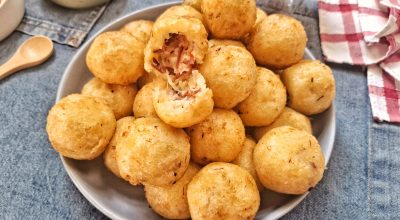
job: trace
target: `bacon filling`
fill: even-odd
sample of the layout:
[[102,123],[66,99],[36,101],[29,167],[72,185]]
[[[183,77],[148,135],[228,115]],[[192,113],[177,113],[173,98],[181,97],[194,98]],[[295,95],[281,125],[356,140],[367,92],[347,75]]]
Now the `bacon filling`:
[[197,64],[194,57],[192,53],[194,48],[192,43],[187,40],[186,36],[179,34],[175,33],[171,33],[169,38],[165,40],[164,44],[161,49],[155,50],[154,53],[156,54],[152,61],[152,66],[162,73],[167,74],[167,79],[168,83],[172,88],[177,95],[179,99],[194,97],[200,90],[192,76],[192,72],[197,71]]

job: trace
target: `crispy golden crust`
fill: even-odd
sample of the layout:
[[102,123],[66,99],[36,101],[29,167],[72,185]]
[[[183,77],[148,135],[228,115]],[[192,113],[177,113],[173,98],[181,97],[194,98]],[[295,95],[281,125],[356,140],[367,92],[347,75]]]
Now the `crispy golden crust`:
[[55,105],[51,109],[48,116],[46,129],[48,134],[49,139],[54,149],[64,156],[74,159],[81,160],[91,160],[102,154],[113,135],[116,125],[116,121],[112,109],[100,99],[93,97],[76,94],[72,94],[62,99]]
[[202,121],[212,113],[214,105],[213,97],[213,93],[210,89],[206,88],[204,79],[199,73],[197,76],[197,84],[201,90],[192,97],[187,97],[180,99],[173,94],[174,92],[168,87],[166,82],[162,81],[158,81],[155,86],[153,94],[153,105],[158,116],[166,123],[174,127],[181,128],[189,127]]
[[192,7],[188,5],[177,5],[169,8],[158,17],[156,22],[159,20],[163,19],[166,17],[176,16],[179,17],[193,18],[198,19],[205,25],[205,20],[204,22],[203,16],[199,11]]
[[264,68],[258,67],[257,70],[257,82],[254,88],[251,92],[249,96],[242,102],[237,107],[239,115],[246,126],[265,126],[271,124],[279,115],[283,110],[286,104],[286,90],[278,75],[269,70]]
[[284,70],[281,76],[284,83],[287,89],[288,94],[289,106],[297,111],[307,115],[311,115],[321,113],[330,107],[335,97],[335,80],[331,69],[326,65],[317,60],[303,60],[303,61]]
[[253,55],[258,64],[264,66],[274,69],[281,69],[292,65],[300,61],[303,57],[307,41],[307,37],[304,28],[300,22],[293,18],[282,14],[272,14],[263,19],[251,32],[247,45],[248,49]]
[[205,165],[211,162],[215,162],[219,161],[224,162],[230,162],[235,159],[242,149],[245,136],[245,130],[242,122],[237,114],[233,110],[215,109],[210,116],[209,116],[203,121],[187,129],[190,139],[192,160],[199,164]]
[[307,132],[288,126],[282,126],[271,130],[263,136],[254,149],[254,163],[258,176],[265,187],[274,191],[287,194],[303,194],[316,185],[322,178],[325,166],[324,161],[324,157],[317,139]]
[[128,181],[133,185],[144,184],[157,185],[155,186],[171,185],[181,178],[188,166],[190,158],[190,148],[189,139],[185,132],[181,129],[174,128],[164,123],[159,118],[139,118],[134,121],[132,128],[125,138],[117,145],[117,162],[122,178]]
[[104,152],[103,156],[105,165],[112,173],[118,177],[121,177],[120,174],[116,158],[116,147],[119,142],[124,138],[123,134],[129,132],[129,130],[133,125],[134,117],[130,116],[119,119],[117,122],[115,132],[112,138]]
[[227,46],[231,45],[232,46],[237,46],[246,49],[245,45],[242,42],[233,40],[226,40],[216,39],[213,39],[209,40],[208,44],[211,49],[211,47],[220,46]]
[[254,166],[253,157],[253,152],[256,145],[256,143],[252,138],[248,137],[246,137],[241,151],[237,157],[231,162],[245,169],[251,174],[255,181],[260,192],[263,188],[263,187],[258,177]]
[[304,115],[288,107],[285,107],[285,108],[275,121],[271,124],[267,126],[257,127],[254,128],[253,135],[254,136],[256,140],[260,140],[268,131],[274,128],[282,126],[290,126],[298,129],[303,130],[311,134],[312,134],[312,128],[311,123],[309,118],[308,118]]
[[150,39],[145,49],[145,64],[144,68],[149,72],[161,77],[166,78],[165,74],[156,69],[153,65],[153,59],[158,56],[155,52],[163,47],[165,40],[170,38],[172,34],[178,34],[183,35],[191,44],[192,42],[194,47],[192,53],[194,57],[197,64],[202,63],[208,49],[207,32],[204,26],[199,19],[191,18],[170,16],[157,21],[154,25],[153,30],[153,35]]
[[256,19],[255,23],[253,27],[255,27],[257,25],[263,20],[267,17],[267,13],[263,10],[261,8],[257,7],[256,10]]
[[213,36],[217,38],[226,39],[239,39],[250,31],[254,24],[256,20],[256,4],[255,0],[238,1],[224,0],[203,0],[201,6],[204,17],[208,28]]
[[208,86],[213,92],[213,97],[216,107],[228,109],[232,108],[249,96],[256,83],[257,76],[256,71],[256,64],[251,54],[246,50],[240,47],[234,46],[215,46],[210,48],[204,60],[203,64],[199,66],[199,70],[203,75],[206,80]]
[[256,27],[259,23],[267,17],[267,13],[260,8],[257,7],[256,12],[256,19],[255,23],[252,28],[250,32],[243,36],[242,41],[246,44],[248,44],[250,38],[250,34]]
[[94,78],[87,82],[84,86],[81,92],[84,95],[93,96],[98,98],[102,98],[113,110],[115,116],[117,120],[123,117],[127,116],[132,115],[132,107],[137,91],[136,85],[127,85],[127,86],[112,84],[107,84],[96,78]]
[[143,52],[145,44],[134,37],[132,35],[122,31],[115,31],[111,32],[106,32],[101,34],[94,40],[89,49],[86,58],[86,63],[90,71],[103,82],[111,84],[128,85],[136,82],[139,77],[144,73],[143,62]]
[[146,72],[138,79],[137,83],[136,83],[138,88],[140,89],[146,85],[146,84],[150,83],[154,80],[155,76]]
[[215,162],[203,167],[195,176],[189,184],[187,193],[188,201],[191,217],[194,220],[198,220],[205,219],[209,220],[232,219],[241,219],[245,220],[254,218],[259,207],[260,201],[260,195],[253,177],[244,169],[236,165],[222,162]]
[[148,20],[135,20],[137,21],[133,21],[127,24],[120,30],[128,33],[135,37],[138,40],[144,43],[145,44],[147,43],[151,35],[152,28],[153,26],[153,22]]
[[201,4],[202,0],[184,0],[183,4],[186,5],[188,5],[194,8],[198,11],[201,12]]
[[152,99],[153,95],[154,83],[148,83],[141,89],[139,91],[135,98],[133,106],[133,110],[135,118],[146,117],[158,117],[156,112],[154,108]]
[[145,192],[146,198],[149,204],[154,211],[159,214],[165,218],[170,219],[186,219],[190,218],[189,209],[187,199],[187,186],[192,179],[197,173],[200,169],[200,167],[194,163],[191,162],[182,178],[179,179],[174,185],[170,186],[159,186],[145,185]]

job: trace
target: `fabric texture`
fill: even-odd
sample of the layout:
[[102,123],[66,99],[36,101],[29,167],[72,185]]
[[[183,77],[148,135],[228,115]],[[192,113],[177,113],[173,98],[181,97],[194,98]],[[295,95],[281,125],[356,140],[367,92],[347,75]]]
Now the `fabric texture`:
[[399,27],[400,3],[396,0],[319,0],[320,38],[321,38],[322,48],[326,60],[338,63],[344,63],[367,66],[367,75],[370,101],[374,119],[378,121],[384,121],[400,123],[400,34]]
[[17,30],[30,35],[44,35],[50,38],[57,43],[69,45],[75,47],[79,47],[95,23],[104,11],[107,6],[107,4],[93,8],[76,10],[77,9],[68,9],[60,6],[48,0],[26,0],[25,5],[26,11],[23,19],[21,23],[17,28]]
[[[39,66],[21,71],[0,81],[0,219],[11,220],[20,220],[89,219],[108,219],[104,215],[90,204],[80,193],[68,176],[62,165],[59,155],[53,150],[48,140],[45,129],[48,111],[54,103],[59,82],[66,67],[76,52],[76,48],[55,43],[55,53],[47,62]],[[367,80],[360,67],[341,64],[327,63],[332,68],[336,82],[336,120],[337,126],[334,149],[322,181],[312,191],[296,208],[282,218],[283,220],[314,219],[334,220],[339,219],[400,219],[400,161],[398,157],[400,153],[400,127],[392,124],[384,123],[375,123],[372,119],[368,96]],[[317,1],[311,0],[294,0],[290,9],[286,1],[279,0],[259,0],[258,5],[270,12],[292,13],[297,19],[301,20],[306,29],[309,40],[307,45],[316,57],[322,58],[319,41]],[[148,0],[144,1],[118,0],[112,1],[89,33],[91,37],[99,30],[112,21],[133,11],[172,0]],[[30,37],[20,32],[16,32],[0,43],[0,63],[4,63],[21,44]]]

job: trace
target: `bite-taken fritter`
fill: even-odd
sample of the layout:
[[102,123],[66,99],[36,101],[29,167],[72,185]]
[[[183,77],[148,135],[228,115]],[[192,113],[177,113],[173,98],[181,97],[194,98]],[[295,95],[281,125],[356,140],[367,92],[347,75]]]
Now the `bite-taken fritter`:
[[116,158],[116,147],[119,142],[126,137],[129,131],[129,130],[133,125],[134,117],[130,116],[119,119],[117,122],[115,132],[111,140],[105,150],[103,154],[104,161],[105,165],[112,173],[118,177],[121,177],[120,174]]
[[257,67],[257,81],[255,86],[248,97],[242,102],[237,106],[238,112],[243,122],[247,126],[265,126],[271,124],[279,115],[283,110],[286,104],[286,90],[278,75],[271,71],[265,68]]
[[284,126],[290,126],[298,129],[303,130],[311,134],[312,134],[312,126],[309,118],[302,114],[288,107],[285,107],[285,108],[275,121],[271,124],[267,126],[257,127],[254,128],[253,135],[257,141],[261,139],[268,131],[274,128]]
[[324,161],[324,157],[317,139],[308,132],[288,126],[282,126],[271,130],[264,135],[257,144],[254,150],[254,163],[259,179],[264,186],[269,189],[280,193],[291,194],[302,194],[314,187],[322,179],[325,166]]
[[137,20],[130,22],[122,27],[121,30],[130,34],[136,38],[138,40],[146,44],[150,38],[153,25],[153,21],[145,20]]
[[146,184],[158,186],[169,185],[173,184],[182,177],[188,166],[190,158],[190,149],[189,138],[183,130],[172,127],[164,123],[159,118],[150,117],[137,119],[133,122],[133,126],[129,131],[126,138],[117,144],[117,162],[121,177],[133,185]]
[[263,188],[263,187],[258,177],[254,166],[253,157],[253,152],[256,145],[256,142],[250,137],[246,137],[241,151],[237,157],[231,162],[245,169],[251,174],[255,181],[260,192]]
[[232,46],[230,45],[226,46],[220,45],[222,46],[216,46],[210,47],[202,65],[198,68],[206,80],[207,85],[213,92],[213,97],[216,107],[228,109],[232,108],[249,96],[255,85],[257,80],[256,65],[253,57],[246,49],[236,46]]
[[244,169],[236,165],[222,162],[215,162],[203,167],[194,177],[188,186],[187,193],[189,208],[192,220],[209,220],[232,219],[245,220],[254,218],[259,207],[260,201],[260,195],[253,177]]
[[145,55],[145,67],[147,71],[152,73],[162,80],[157,80],[153,95],[153,104],[158,116],[166,123],[172,126],[180,128],[187,127],[198,123],[208,116],[212,111],[214,104],[212,97],[212,91],[206,87],[205,80],[197,68],[198,64],[202,63],[208,47],[207,37],[207,33],[203,25],[199,20],[194,18],[178,17],[171,16],[158,20],[153,27],[153,34],[146,48]]
[[335,80],[331,69],[326,65],[317,60],[304,60],[284,70],[281,76],[282,80],[286,86],[289,97],[288,98],[288,105],[295,110],[307,115],[311,115],[321,113],[330,107],[335,97]]
[[152,102],[153,95],[154,83],[152,82],[145,85],[145,86],[140,89],[135,98],[133,105],[133,110],[135,118],[146,117],[158,117],[153,105],[153,100]]
[[188,5],[194,8],[200,12],[201,12],[201,4],[202,0],[184,0],[183,3],[184,5]]
[[91,73],[104,82],[110,84],[128,85],[136,82],[139,77],[144,73],[143,62],[143,52],[145,44],[137,39],[129,33],[121,31],[114,31],[110,32],[105,32],[101,34],[94,40],[89,49],[86,56],[86,63]]
[[239,0],[202,0],[201,8],[208,28],[213,36],[216,38],[227,39],[239,39],[245,35],[250,32],[256,20],[256,4],[255,0],[237,1]]
[[205,20],[204,22],[203,16],[199,11],[192,7],[188,5],[177,5],[169,8],[158,17],[156,22],[167,17],[175,16],[180,17],[192,18],[199,19],[205,26]]
[[129,85],[123,86],[125,85],[107,84],[96,78],[94,78],[87,82],[84,86],[81,92],[84,95],[93,96],[98,98],[102,98],[113,110],[115,116],[117,120],[123,117],[132,115],[132,107],[137,91],[136,84]]
[[232,110],[218,109],[214,109],[211,115],[201,122],[187,129],[187,131],[190,137],[191,153],[192,160],[199,164],[204,165],[213,162],[230,162],[235,159],[242,149],[245,136],[245,128],[239,116]]
[[172,89],[168,87],[167,82],[158,80],[153,91],[153,105],[158,116],[160,118],[166,123],[174,127],[180,128],[189,127],[202,121],[212,113],[214,104],[212,97],[212,91],[206,87],[206,84],[204,79],[199,72],[193,72],[191,77],[195,82],[191,81],[188,83],[196,83],[196,90],[195,94],[187,94],[186,97],[181,97],[175,93],[171,95]]
[[272,14],[263,19],[252,31],[248,40],[247,46],[249,50],[253,55],[258,64],[273,69],[282,69],[290,66],[300,61],[303,57],[307,41],[306,33],[302,24],[297,20],[289,16],[281,14]]
[[72,94],[62,99],[52,107],[48,114],[46,130],[50,141],[54,149],[64,156],[70,158],[78,160],[91,160],[102,154],[113,135],[116,125],[116,120],[112,110],[102,99],[78,94]]
[[145,185],[145,192],[146,198],[149,204],[154,211],[163,217],[169,219],[186,219],[190,218],[190,214],[187,199],[187,187],[192,178],[197,174],[200,169],[200,167],[194,163],[191,162],[182,178],[179,179],[176,183],[171,186],[159,186]]

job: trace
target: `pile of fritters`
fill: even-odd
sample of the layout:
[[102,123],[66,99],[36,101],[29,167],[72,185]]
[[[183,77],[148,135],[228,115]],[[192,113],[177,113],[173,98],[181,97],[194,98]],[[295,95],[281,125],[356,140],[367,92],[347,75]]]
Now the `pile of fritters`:
[[168,219],[253,219],[259,208],[261,191],[264,187],[280,193],[291,194],[303,194],[316,185],[322,178],[325,166],[324,157],[317,139],[313,135],[309,116],[320,113],[329,108],[335,96],[335,80],[329,67],[319,61],[303,60],[307,37],[303,25],[294,18],[281,14],[268,15],[256,6],[255,0],[187,0],[181,5],[173,6],[160,15],[156,21],[139,20],[128,23],[119,30],[100,34],[91,45],[86,57],[87,67],[95,77],[84,85],[80,94],[73,94],[63,98],[49,112],[47,126],[49,139],[54,149],[66,157],[78,160],[91,160],[103,154],[105,166],[117,176],[134,185],[144,185],[147,200],[155,212]]

